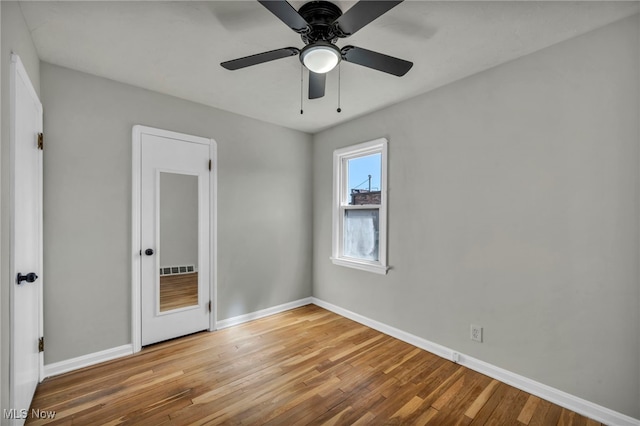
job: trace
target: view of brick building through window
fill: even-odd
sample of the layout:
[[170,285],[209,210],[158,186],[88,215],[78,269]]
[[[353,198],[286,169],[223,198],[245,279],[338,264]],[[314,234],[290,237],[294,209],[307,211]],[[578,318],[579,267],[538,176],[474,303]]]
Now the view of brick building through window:
[[[381,204],[381,192],[379,186],[380,155],[376,154],[362,158],[350,162],[357,167],[357,171],[361,173],[368,168],[377,175],[374,182],[374,186],[372,186],[372,174],[368,174],[365,181],[356,186],[352,186],[350,190],[350,199],[349,204],[354,205]],[[353,182],[353,177],[349,176],[350,183]],[[366,189],[358,187],[365,185]]]
[[351,200],[350,204],[354,205],[381,204],[381,190],[373,191],[361,189],[351,189]]

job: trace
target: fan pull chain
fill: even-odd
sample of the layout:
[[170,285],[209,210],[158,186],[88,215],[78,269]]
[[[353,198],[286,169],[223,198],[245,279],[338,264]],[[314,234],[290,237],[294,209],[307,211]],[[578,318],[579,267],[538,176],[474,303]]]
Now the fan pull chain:
[[303,66],[301,62],[301,76],[300,83],[301,81],[300,90],[300,114],[303,114],[303,76],[304,72],[303,71]]
[[342,112],[340,105],[341,101],[340,98],[341,80],[341,67],[339,63],[338,66],[338,105],[337,112],[340,113]]

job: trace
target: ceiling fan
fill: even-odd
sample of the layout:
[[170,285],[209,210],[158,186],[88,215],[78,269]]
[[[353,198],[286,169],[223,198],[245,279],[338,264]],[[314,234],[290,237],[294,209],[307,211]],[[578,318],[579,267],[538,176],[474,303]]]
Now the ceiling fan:
[[305,4],[297,11],[285,0],[257,0],[266,8],[299,35],[306,46],[300,50],[294,47],[287,47],[220,63],[227,70],[235,70],[282,58],[298,55],[300,60],[309,71],[309,99],[316,99],[324,96],[325,91],[326,73],[335,68],[341,60],[353,63],[397,76],[404,76],[414,64],[408,61],[365,49],[349,45],[339,49],[335,44],[337,40],[354,34],[359,30],[403,1],[361,0],[343,14],[339,7],[328,1],[312,1]]

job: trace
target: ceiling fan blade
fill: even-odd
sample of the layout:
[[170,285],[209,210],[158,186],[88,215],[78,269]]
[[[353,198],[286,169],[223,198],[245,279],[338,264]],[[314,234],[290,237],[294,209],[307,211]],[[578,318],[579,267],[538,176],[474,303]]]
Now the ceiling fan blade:
[[352,46],[346,46],[341,50],[342,54],[342,58],[346,61],[391,74],[399,77],[404,75],[412,68],[413,63],[408,61],[365,49]]
[[261,4],[293,30],[298,33],[306,32],[310,27],[309,23],[298,13],[294,7],[285,0],[258,0],[260,4]]
[[219,65],[229,70],[235,70],[263,63],[274,60],[296,55],[300,53],[299,49],[292,47],[287,47],[257,54],[224,62]]
[[396,1],[373,1],[361,0],[353,6],[337,19],[332,24],[337,27],[338,32],[343,36],[348,36],[352,35],[362,28],[370,23],[403,1],[402,0]]
[[325,95],[325,91],[326,73],[316,73],[309,71],[309,99],[315,99],[323,97]]

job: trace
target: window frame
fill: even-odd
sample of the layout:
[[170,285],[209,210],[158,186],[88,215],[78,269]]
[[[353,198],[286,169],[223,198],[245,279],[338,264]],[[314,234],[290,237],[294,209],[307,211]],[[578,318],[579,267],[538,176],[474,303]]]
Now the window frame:
[[[333,159],[332,251],[331,260],[333,264],[385,275],[389,268],[387,261],[387,194],[388,190],[387,183],[387,165],[388,141],[385,137],[334,150]],[[344,218],[346,210],[363,210],[378,209],[379,214],[378,233],[378,261],[359,259],[344,256]],[[371,155],[381,153],[381,169],[380,184],[381,200],[380,204],[349,205],[348,170],[348,160]]]

